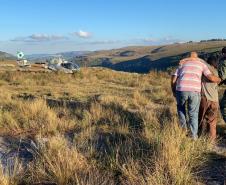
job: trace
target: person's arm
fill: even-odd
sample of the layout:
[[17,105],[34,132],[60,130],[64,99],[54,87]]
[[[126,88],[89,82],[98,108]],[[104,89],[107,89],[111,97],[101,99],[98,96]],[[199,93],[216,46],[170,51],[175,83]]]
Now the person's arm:
[[220,84],[219,83],[221,82],[221,78],[218,77],[213,74],[206,65],[204,65],[203,72],[204,76],[210,81],[214,83]]
[[176,96],[176,82],[178,77],[176,75],[172,75],[171,80],[171,87],[174,97]]
[[218,77],[212,74],[206,76],[208,79],[209,80],[214,83],[220,84],[219,83],[221,82],[221,78]]
[[176,84],[178,77],[180,69],[181,64],[176,70],[175,73],[172,74],[171,79],[171,89],[174,96],[175,98],[176,96]]

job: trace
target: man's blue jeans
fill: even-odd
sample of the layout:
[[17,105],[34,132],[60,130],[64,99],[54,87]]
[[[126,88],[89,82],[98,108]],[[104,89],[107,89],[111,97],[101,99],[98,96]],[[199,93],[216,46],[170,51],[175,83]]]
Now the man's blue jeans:
[[[200,93],[196,92],[177,91],[176,93],[177,105],[178,114],[180,123],[182,128],[187,128],[186,110],[189,112],[188,113],[189,120],[188,124],[191,130],[192,136],[195,140],[198,136],[198,120],[199,110],[201,98]],[[187,105],[187,109],[186,109],[186,105]]]

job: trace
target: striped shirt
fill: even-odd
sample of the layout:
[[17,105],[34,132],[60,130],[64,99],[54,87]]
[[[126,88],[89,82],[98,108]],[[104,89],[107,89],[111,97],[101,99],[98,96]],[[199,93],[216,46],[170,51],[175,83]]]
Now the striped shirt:
[[182,91],[197,92],[201,92],[201,86],[202,74],[205,76],[212,74],[203,60],[198,58],[188,58],[181,61],[179,66],[174,75],[178,77],[177,79],[176,88],[177,91]]

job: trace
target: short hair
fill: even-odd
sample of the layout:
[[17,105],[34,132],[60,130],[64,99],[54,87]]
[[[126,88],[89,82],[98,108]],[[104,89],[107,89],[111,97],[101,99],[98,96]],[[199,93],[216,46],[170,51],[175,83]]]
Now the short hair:
[[217,64],[218,61],[216,57],[214,56],[210,56],[209,58],[208,56],[207,63],[213,66],[216,64]]
[[225,46],[222,50],[222,54],[226,54],[226,48]]

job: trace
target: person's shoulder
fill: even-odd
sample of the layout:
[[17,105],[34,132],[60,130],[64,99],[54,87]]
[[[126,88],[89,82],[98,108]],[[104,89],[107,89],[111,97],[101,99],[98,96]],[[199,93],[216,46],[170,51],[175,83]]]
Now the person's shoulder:
[[208,64],[207,65],[208,67],[211,72],[216,76],[218,76],[218,71],[215,67]]
[[207,65],[207,63],[204,59],[200,58],[197,58],[196,60],[201,63]]
[[179,63],[179,66],[182,65],[187,61],[188,61],[188,58],[183,58],[185,59],[181,59]]
[[206,64],[206,63],[203,59],[199,58],[193,58],[189,57],[191,58],[186,58],[182,60],[186,62],[186,61],[189,62],[187,61],[192,62],[198,62]]
[[196,60],[199,65],[203,67],[209,67],[209,65],[204,59],[198,58]]
[[189,58],[185,58],[181,60],[180,59],[179,65],[182,65],[188,62],[196,61],[193,59],[195,58],[187,57]]

